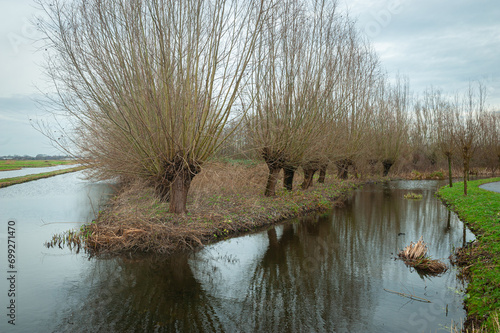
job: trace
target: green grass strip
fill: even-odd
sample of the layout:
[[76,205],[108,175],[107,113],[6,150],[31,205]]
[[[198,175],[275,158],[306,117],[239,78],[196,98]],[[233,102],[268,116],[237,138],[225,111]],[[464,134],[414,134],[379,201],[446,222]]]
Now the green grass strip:
[[478,245],[470,263],[470,280],[467,290],[465,301],[469,319],[479,323],[485,320],[484,324],[489,328],[493,328],[493,317],[500,312],[500,193],[493,192],[478,188],[482,184],[500,181],[500,177],[473,181],[468,183],[468,195],[464,196],[463,183],[454,183],[452,188],[445,186],[438,191],[438,195],[444,203],[448,205],[450,209],[456,212],[462,221],[466,223],[476,236]]
[[0,171],[4,171],[17,170],[24,168],[41,167],[47,167],[61,165],[73,164],[76,162],[72,160],[0,160]]
[[17,177],[12,178],[0,179],[0,188],[31,181],[50,177],[67,173],[79,171],[86,168],[83,166],[79,166],[77,167],[71,168],[43,173],[29,175]]

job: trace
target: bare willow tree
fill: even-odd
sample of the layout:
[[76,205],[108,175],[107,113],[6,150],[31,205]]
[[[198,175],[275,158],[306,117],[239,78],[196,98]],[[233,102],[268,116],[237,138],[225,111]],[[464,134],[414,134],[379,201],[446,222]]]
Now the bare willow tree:
[[40,19],[39,26],[45,36],[50,54],[47,64],[47,74],[52,81],[57,95],[51,102],[74,122],[75,130],[67,133],[83,162],[97,170],[102,177],[115,177],[138,178],[154,186],[165,201],[170,199],[170,213],[186,213],[187,194],[192,179],[225,138],[222,131],[230,116],[232,107],[251,69],[249,65],[269,4],[263,0],[238,1],[234,0],[132,0],[128,1],[120,0],[40,0],[40,6],[45,12],[45,19]]
[[330,137],[327,151],[325,152],[331,161],[334,161],[338,171],[337,176],[343,179],[347,178],[349,165],[355,167],[355,161],[365,154],[365,150],[369,135],[368,127],[374,120],[373,104],[376,93],[377,82],[380,78],[378,58],[367,41],[361,39],[354,25],[350,25],[345,46],[341,51],[343,62],[339,69],[340,78],[333,95],[333,120],[331,124],[329,133]]
[[414,107],[415,115],[414,124],[412,130],[412,145],[414,152],[424,154],[433,166],[437,163],[437,153],[441,153],[446,157],[448,164],[448,169],[450,188],[452,185],[452,157],[455,151],[455,146],[453,138],[453,131],[455,130],[453,109],[452,104],[445,96],[441,90],[430,86],[424,93],[423,97],[415,103]]
[[435,116],[434,112],[438,106],[440,100],[441,92],[431,87],[424,92],[423,98],[419,99],[413,105],[414,115],[410,124],[410,143],[413,154],[413,164],[417,164],[423,157],[430,162],[431,166],[435,165],[437,162],[437,152],[438,148],[437,143],[437,137],[436,128],[434,120]]
[[453,132],[453,137],[457,148],[461,153],[463,164],[464,195],[467,196],[467,184],[470,168],[471,160],[479,144],[480,132],[480,123],[479,119],[485,110],[486,88],[480,81],[476,87],[471,83],[461,102],[457,97],[455,104],[454,121],[455,129]]
[[437,135],[437,144],[441,153],[447,158],[449,187],[453,187],[452,174],[452,156],[456,150],[454,141],[455,121],[453,114],[453,105],[451,102],[447,101],[439,94],[434,96],[433,107],[433,123],[436,129],[435,131]]
[[492,176],[500,167],[500,112],[484,112],[479,119],[480,123],[480,133],[479,154],[479,158],[482,162],[483,166],[490,169]]
[[[301,164],[304,174],[304,179],[301,185],[303,189],[309,188],[313,183],[314,174],[319,170],[320,174],[317,182],[324,183],[326,175],[326,170],[330,162],[338,157],[334,148],[338,142],[345,140],[345,132],[341,131],[340,119],[345,115],[350,96],[357,95],[348,86],[355,75],[354,72],[359,71],[361,64],[359,57],[363,51],[355,25],[348,15],[335,15],[335,7],[328,15],[329,20],[320,23],[327,37],[319,41],[322,48],[318,58],[321,65],[317,72],[318,78],[322,78],[322,86],[318,86],[319,93],[314,96],[314,104],[308,112],[315,112],[318,116],[315,128],[315,135],[309,138],[308,148],[304,153]],[[320,47],[312,45],[317,49]],[[369,76],[369,72],[364,74]]]
[[370,131],[371,143],[371,159],[381,161],[383,165],[383,175],[387,176],[391,168],[403,151],[408,141],[409,117],[410,96],[408,79],[397,76],[395,84],[391,85],[387,82],[383,81],[379,84],[375,108],[376,114]]
[[325,107],[328,91],[332,86],[333,79],[328,70],[331,62],[329,49],[335,38],[336,4],[323,0],[300,1],[286,0],[280,2],[274,9],[272,17],[267,23],[259,40],[255,57],[256,68],[249,94],[254,102],[247,116],[247,124],[255,145],[259,150],[269,169],[269,174],[265,192],[265,196],[273,196],[281,169],[285,169],[285,183],[287,188],[291,190],[295,171],[303,162],[306,153],[311,155],[312,143],[317,141],[321,135],[320,122],[320,111]]

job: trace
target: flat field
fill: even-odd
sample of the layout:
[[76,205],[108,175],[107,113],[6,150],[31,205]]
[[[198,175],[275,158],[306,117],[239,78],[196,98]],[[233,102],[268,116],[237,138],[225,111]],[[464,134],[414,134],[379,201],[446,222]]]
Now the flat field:
[[0,171],[18,170],[22,168],[39,167],[47,167],[61,165],[74,164],[76,161],[68,160],[0,160]]

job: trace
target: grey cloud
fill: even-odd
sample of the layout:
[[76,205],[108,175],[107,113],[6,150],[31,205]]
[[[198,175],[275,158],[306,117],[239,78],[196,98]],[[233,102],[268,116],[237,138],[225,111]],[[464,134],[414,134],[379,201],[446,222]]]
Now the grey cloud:
[[[393,75],[398,72],[409,76],[413,90],[419,92],[431,85],[437,86],[450,93],[465,88],[470,80],[482,79],[487,86],[491,104],[500,106],[500,67],[498,63],[500,52],[500,2],[491,0],[471,1],[467,0],[451,1],[452,0],[434,1],[388,0],[384,1],[355,1],[359,6],[351,6],[359,17],[359,26],[362,31],[367,27],[377,27],[376,34],[370,36],[381,59],[382,65]],[[401,4],[396,12],[389,11],[395,2]]]

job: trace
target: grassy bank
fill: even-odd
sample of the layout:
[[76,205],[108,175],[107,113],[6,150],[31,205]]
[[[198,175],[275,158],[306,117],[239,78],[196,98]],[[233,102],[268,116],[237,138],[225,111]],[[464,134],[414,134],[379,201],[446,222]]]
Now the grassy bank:
[[457,260],[464,268],[464,273],[469,279],[465,303],[468,315],[467,324],[469,328],[483,324],[488,332],[493,332],[495,323],[500,313],[500,193],[491,192],[479,188],[479,185],[491,182],[500,181],[500,178],[487,179],[468,182],[468,197],[463,196],[463,183],[455,183],[453,188],[444,187],[438,191],[438,195],[445,204],[459,215],[460,219],[466,223],[476,236],[476,241],[467,247],[457,251]]
[[71,168],[43,173],[29,175],[17,177],[12,178],[0,179],[0,188],[1,188],[22,183],[40,179],[44,178],[48,178],[54,176],[72,172],[82,170],[86,167],[79,166],[77,167]]
[[17,170],[24,168],[41,167],[48,167],[52,166],[63,165],[74,164],[76,161],[66,160],[0,160],[0,171],[4,171]]
[[[267,198],[262,195],[267,177],[267,167],[263,164],[227,163],[213,162],[204,166],[203,171],[194,178],[188,201],[188,215],[176,215],[168,213],[168,203],[160,203],[152,189],[138,184],[130,184],[122,189],[116,197],[110,200],[108,207],[100,213],[96,221],[83,230],[83,234],[87,236],[87,245],[102,252],[142,251],[146,252],[167,253],[198,247],[215,241],[250,231],[282,221],[286,219],[317,211],[324,211],[341,202],[356,186],[355,182],[340,181],[328,176],[324,184],[315,183],[313,187],[305,191],[298,189],[303,176],[297,175],[292,193],[280,189],[276,197]],[[277,189],[283,187],[279,182]]]

